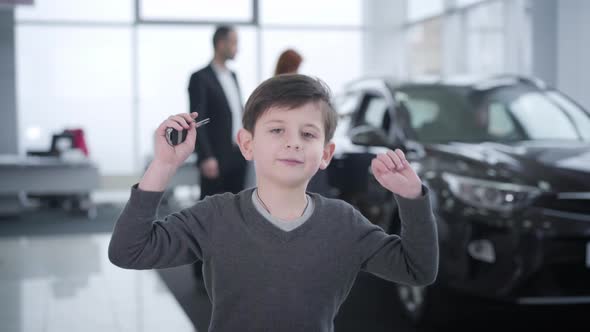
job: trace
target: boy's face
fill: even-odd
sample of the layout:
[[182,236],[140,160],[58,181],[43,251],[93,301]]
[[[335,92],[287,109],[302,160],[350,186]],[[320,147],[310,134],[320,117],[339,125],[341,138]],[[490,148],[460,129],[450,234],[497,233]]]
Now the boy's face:
[[318,103],[308,103],[300,107],[292,109],[274,107],[265,112],[256,122],[253,135],[245,129],[241,129],[238,139],[244,158],[255,161],[256,176],[266,181],[270,181],[288,187],[304,186],[318,170],[326,168],[333,155],[335,146],[331,142],[325,145],[325,134],[323,112],[318,108],[322,105]]

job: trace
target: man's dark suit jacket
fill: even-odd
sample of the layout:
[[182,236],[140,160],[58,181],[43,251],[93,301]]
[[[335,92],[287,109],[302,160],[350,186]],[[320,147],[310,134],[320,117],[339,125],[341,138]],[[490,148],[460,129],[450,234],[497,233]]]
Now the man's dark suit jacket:
[[[244,160],[235,160],[242,157],[236,153],[236,148],[233,143],[232,130],[233,123],[231,110],[228,101],[221,85],[213,69],[211,64],[192,74],[190,79],[188,88],[190,105],[190,112],[199,112],[198,120],[208,118],[212,119],[210,123],[197,129],[197,142],[195,151],[198,153],[198,166],[206,159],[210,157],[215,157],[218,161],[221,174],[225,173],[233,168],[233,167],[244,163]],[[235,73],[231,72],[235,81],[239,92],[239,87]]]

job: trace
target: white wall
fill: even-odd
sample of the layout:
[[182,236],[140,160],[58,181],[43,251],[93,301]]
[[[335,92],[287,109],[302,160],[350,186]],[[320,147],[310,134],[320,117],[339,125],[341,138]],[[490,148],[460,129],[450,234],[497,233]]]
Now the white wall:
[[590,13],[590,1],[584,0],[556,0],[558,5],[557,26],[557,87],[574,99],[587,109],[590,110],[590,21],[588,18]]
[[590,22],[587,17],[590,12],[590,1],[582,0],[530,0],[532,28],[532,74],[542,79],[550,85],[564,92],[587,109],[590,109],[590,97],[588,93],[590,85],[590,34]]

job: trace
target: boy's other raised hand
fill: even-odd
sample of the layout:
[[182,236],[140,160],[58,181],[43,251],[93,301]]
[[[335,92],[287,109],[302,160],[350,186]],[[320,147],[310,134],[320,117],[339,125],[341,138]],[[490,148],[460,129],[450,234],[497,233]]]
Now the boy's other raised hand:
[[[171,166],[178,167],[187,159],[190,154],[194,152],[196,137],[196,128],[194,120],[198,115],[198,113],[194,112],[192,113],[183,113],[172,115],[160,124],[155,133],[155,152],[154,161]],[[179,131],[188,130],[187,136],[185,141],[175,146],[169,145],[166,139],[166,129],[170,127]]]
[[421,195],[422,187],[421,181],[406,159],[404,153],[399,148],[394,151],[389,150],[385,153],[378,154],[372,161],[371,166],[372,171],[376,179],[383,187],[400,196],[411,199],[417,198]]

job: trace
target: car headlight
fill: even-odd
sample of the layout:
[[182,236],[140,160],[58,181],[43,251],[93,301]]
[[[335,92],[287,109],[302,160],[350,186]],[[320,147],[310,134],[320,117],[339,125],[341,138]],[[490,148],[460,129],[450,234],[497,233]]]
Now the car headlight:
[[541,190],[535,187],[515,184],[478,179],[449,173],[443,173],[442,178],[447,182],[452,193],[459,199],[465,203],[476,207],[499,211],[510,211],[525,204],[540,194]]

